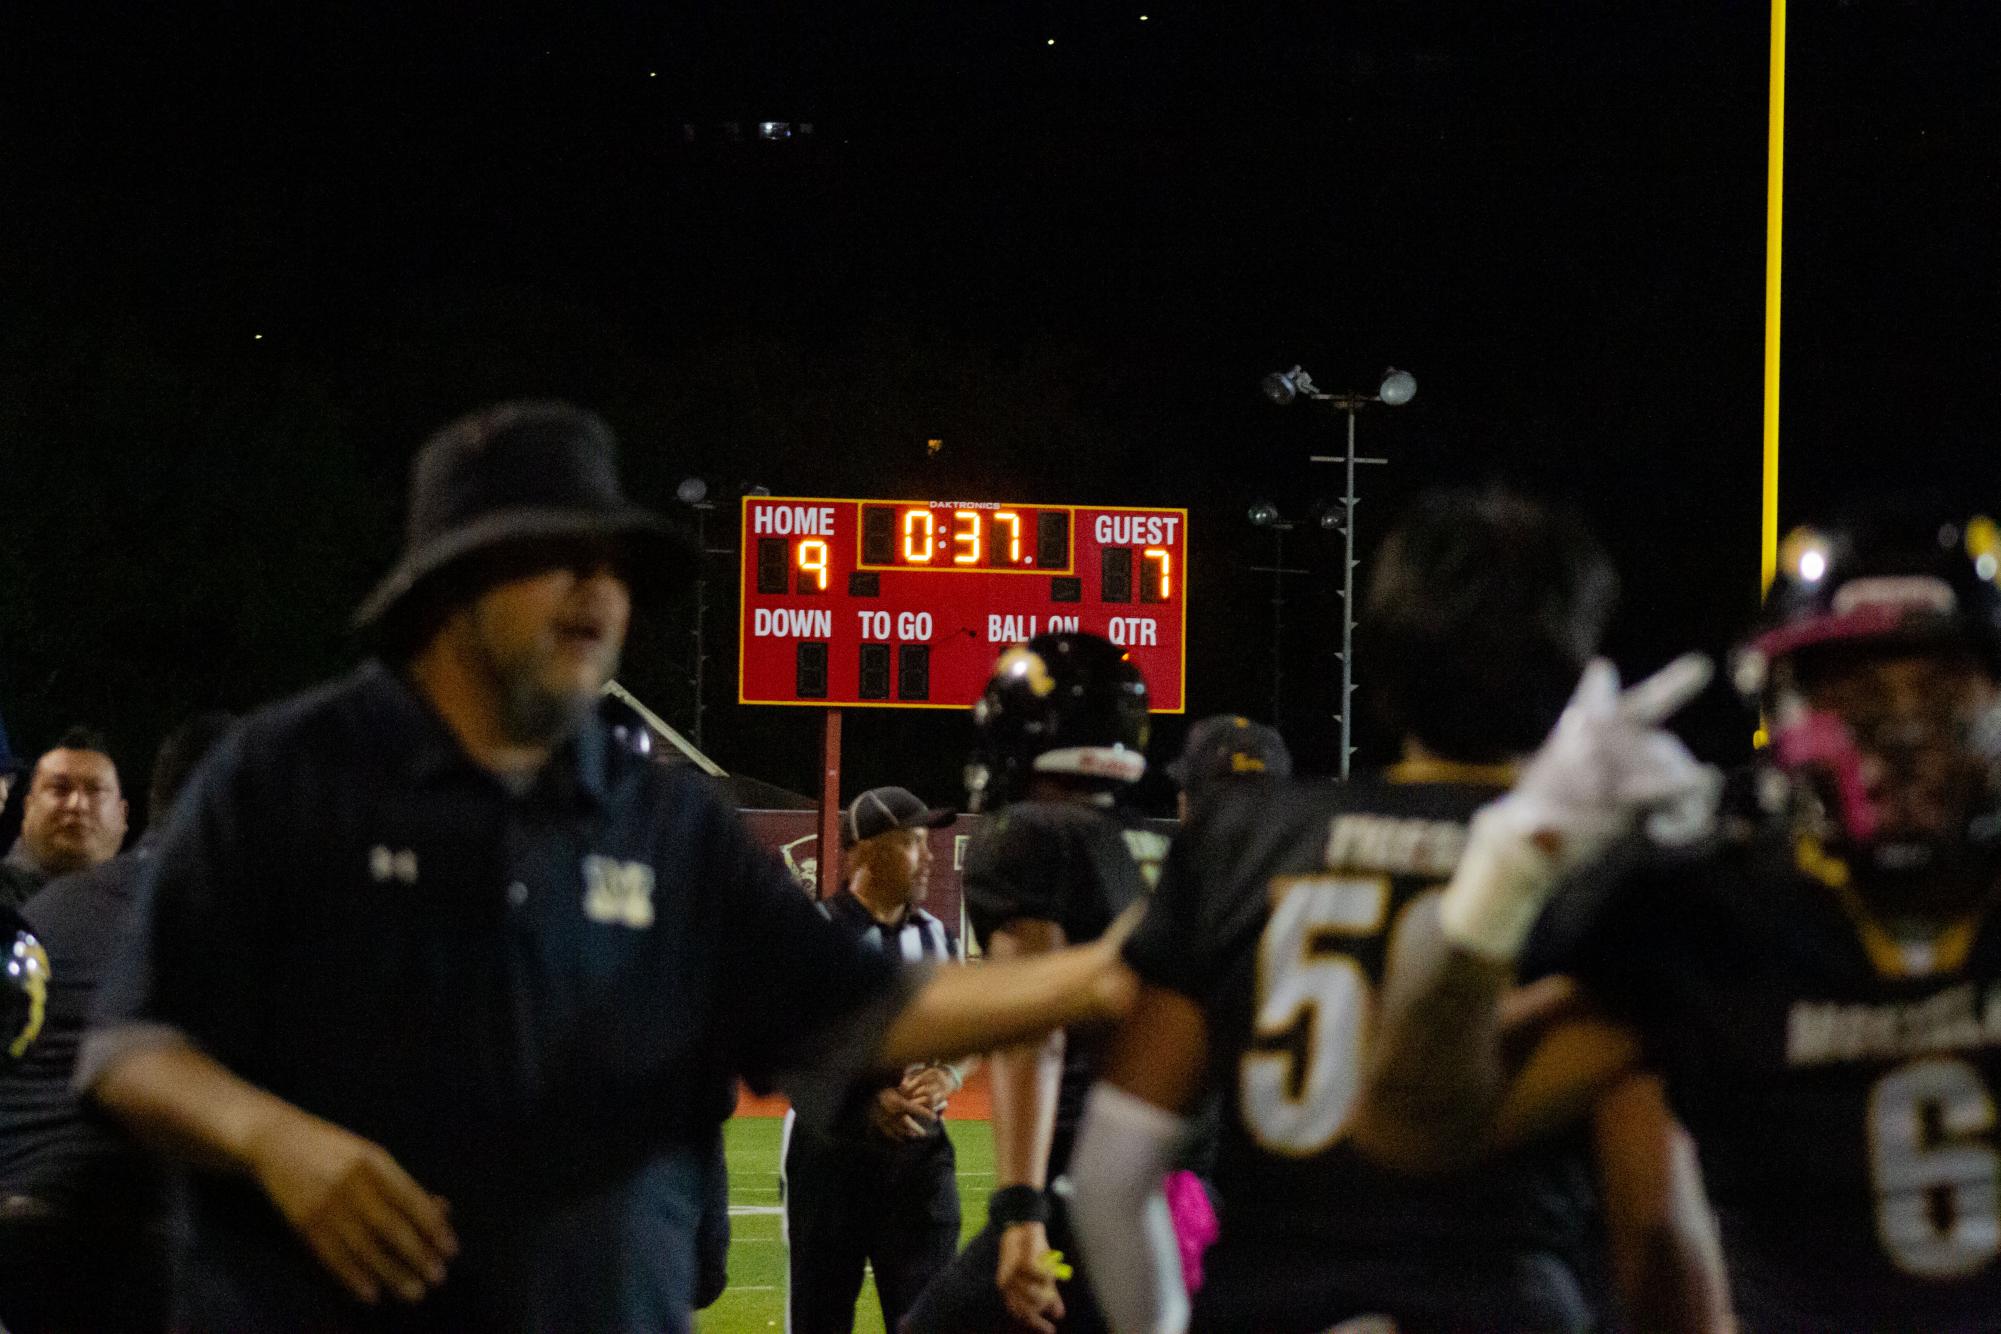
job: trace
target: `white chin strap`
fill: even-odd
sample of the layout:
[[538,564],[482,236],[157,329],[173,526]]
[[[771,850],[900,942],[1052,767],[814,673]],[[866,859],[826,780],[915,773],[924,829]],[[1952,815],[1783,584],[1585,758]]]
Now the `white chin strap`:
[[1071,747],[1048,750],[1035,757],[1032,767],[1038,773],[1063,774],[1105,779],[1122,783],[1135,783],[1145,774],[1146,762],[1142,754],[1119,746],[1109,747]]

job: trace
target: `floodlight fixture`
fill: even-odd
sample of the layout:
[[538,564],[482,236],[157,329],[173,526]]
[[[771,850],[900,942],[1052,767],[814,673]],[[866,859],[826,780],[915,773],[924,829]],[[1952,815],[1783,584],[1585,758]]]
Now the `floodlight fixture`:
[[1415,396],[1417,385],[1415,378],[1411,373],[1391,367],[1385,371],[1378,390],[1379,400],[1387,406],[1396,407],[1408,404]]
[[1304,394],[1310,397],[1318,392],[1309,374],[1300,366],[1296,364],[1287,371],[1271,373],[1262,378],[1261,388],[1268,400],[1279,407],[1291,404],[1299,395]]
[[699,505],[706,500],[708,489],[706,481],[699,477],[692,476],[682,480],[678,485],[676,494],[679,501],[690,506]]

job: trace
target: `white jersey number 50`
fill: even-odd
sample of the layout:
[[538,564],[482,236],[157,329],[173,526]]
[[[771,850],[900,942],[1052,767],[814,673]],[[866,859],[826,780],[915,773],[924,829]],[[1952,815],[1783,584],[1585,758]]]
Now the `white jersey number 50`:
[[1358,1095],[1373,988],[1361,966],[1343,950],[1344,939],[1380,932],[1390,895],[1387,879],[1303,875],[1273,884],[1274,906],[1260,941],[1257,963],[1256,1038],[1285,1041],[1284,1049],[1254,1048],[1241,1057],[1238,1106],[1244,1123],[1264,1149],[1289,1156],[1310,1156],[1325,1150],[1343,1129]]

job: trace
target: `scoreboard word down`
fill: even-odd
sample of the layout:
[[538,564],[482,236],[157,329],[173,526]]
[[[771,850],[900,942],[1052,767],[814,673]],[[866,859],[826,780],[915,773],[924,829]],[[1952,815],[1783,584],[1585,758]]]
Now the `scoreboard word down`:
[[753,496],[743,498],[739,701],[745,703],[955,708],[971,705],[1001,648],[1045,632],[1084,629],[1126,646],[1147,677],[1156,711],[1179,712],[1183,707],[1187,511],[955,501],[840,500]]

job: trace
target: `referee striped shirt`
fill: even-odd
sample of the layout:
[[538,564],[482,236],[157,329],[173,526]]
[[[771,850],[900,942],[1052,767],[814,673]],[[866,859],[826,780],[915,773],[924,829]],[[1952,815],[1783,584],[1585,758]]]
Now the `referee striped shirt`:
[[915,906],[908,908],[900,925],[886,928],[852,891],[845,889],[820,906],[829,919],[858,937],[865,945],[894,955],[907,963],[927,961],[950,961],[956,957],[956,940],[937,918]]

